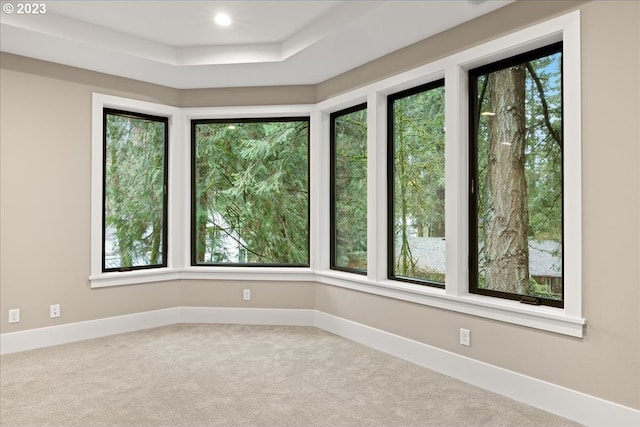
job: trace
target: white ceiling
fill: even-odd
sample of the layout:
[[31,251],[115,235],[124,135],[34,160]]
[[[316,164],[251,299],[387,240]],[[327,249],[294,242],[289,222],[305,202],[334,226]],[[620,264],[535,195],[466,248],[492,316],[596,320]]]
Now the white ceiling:
[[[406,46],[504,6],[515,0],[309,1],[50,1],[45,1],[46,13],[37,15],[17,14],[17,2],[2,1],[3,12],[0,16],[0,50],[7,52],[177,88],[189,88],[316,84]],[[235,22],[229,27],[218,27],[211,21],[217,12],[227,12]],[[8,12],[7,3],[13,6],[12,14]]]

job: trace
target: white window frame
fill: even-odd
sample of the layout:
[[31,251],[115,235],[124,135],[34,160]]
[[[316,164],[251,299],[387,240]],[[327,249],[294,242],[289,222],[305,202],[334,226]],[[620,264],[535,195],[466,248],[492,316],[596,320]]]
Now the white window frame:
[[[194,279],[312,281],[509,323],[582,338],[586,321],[582,316],[581,82],[580,12],[576,11],[527,28],[313,105],[227,107],[223,108],[177,108],[96,94],[93,101],[92,196],[92,248],[91,287],[98,287],[178,279]],[[468,70],[538,48],[558,41],[563,41],[564,171],[564,308],[525,305],[515,301],[468,293],[469,210],[468,201]],[[310,268],[264,267],[190,266],[190,119],[281,117],[310,115]],[[445,77],[445,141],[446,281],[444,289],[391,280],[387,276],[386,125],[387,95]],[[169,240],[167,268],[127,272],[101,273],[102,133],[102,110],[104,106],[169,117]],[[368,150],[368,219],[367,276],[330,269],[329,178],[330,169],[329,120],[330,113],[367,102]]]
[[191,246],[190,209],[191,204],[190,193],[191,173],[190,169],[191,161],[190,145],[191,139],[191,120],[208,119],[237,119],[280,118],[309,116],[310,137],[309,158],[313,158],[313,129],[319,126],[314,121],[314,105],[300,104],[302,105],[268,106],[186,108],[182,110],[184,122],[184,131],[182,137],[187,147],[183,167],[185,171],[185,183],[182,203],[185,208],[185,220],[182,224],[182,233],[183,239],[181,247],[182,257],[182,278],[210,280],[220,279],[231,280],[313,281],[314,257],[314,249],[317,245],[318,235],[314,233],[311,224],[318,220],[314,216],[314,212],[318,210],[311,196],[315,179],[311,161],[309,175],[310,185],[309,206],[310,211],[309,262],[309,267],[230,266],[209,266],[205,265],[191,266],[190,250]]
[[[177,131],[177,123],[181,123],[181,113],[180,109],[164,105],[95,93],[92,97],[92,145],[91,154],[92,158],[91,181],[91,253],[90,282],[92,287],[97,287],[143,283],[153,281],[160,281],[171,280],[178,278],[176,270],[177,261],[175,242],[178,236],[176,232],[176,225],[180,218],[180,207],[175,189],[179,188],[179,177],[180,171],[175,167],[182,154],[182,149]],[[167,267],[163,267],[122,272],[102,272],[102,250],[103,226],[102,222],[103,202],[103,154],[103,108],[111,108],[120,110],[157,116],[167,117],[169,129],[168,142],[168,200],[167,211],[168,231],[166,252],[167,256]]]

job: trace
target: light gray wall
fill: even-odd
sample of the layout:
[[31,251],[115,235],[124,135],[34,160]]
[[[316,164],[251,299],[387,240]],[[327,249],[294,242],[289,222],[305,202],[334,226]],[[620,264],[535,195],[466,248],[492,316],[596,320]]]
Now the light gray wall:
[[[183,91],[5,54],[0,59],[0,327],[3,333],[183,305],[200,306],[294,308],[314,308],[349,319],[631,407],[640,409],[640,143],[640,1],[559,2],[549,1],[521,1],[440,35],[426,40],[316,86],[188,90]],[[308,283],[182,281],[96,289],[89,289],[91,97],[93,91],[178,106],[227,105],[315,102],[573,9],[582,10],[583,106],[583,305],[588,324],[582,340],[325,285]],[[460,326],[473,330],[473,346],[468,348],[457,345]],[[20,307],[22,323],[7,325],[7,309]],[[63,317],[49,320],[48,305],[60,302]],[[251,286],[254,295],[249,305],[241,300],[241,288]]]
[[[179,306],[209,307],[273,308],[298,309],[315,309],[315,291],[317,284],[311,282],[245,281],[223,281],[183,280]],[[251,301],[242,300],[243,289],[251,289]]]
[[230,88],[192,89],[182,90],[180,94],[180,106],[185,107],[201,107],[234,106],[275,105],[300,104],[310,104],[315,103],[316,87],[312,85],[301,85],[299,86],[288,86],[285,88],[277,86],[261,87]]

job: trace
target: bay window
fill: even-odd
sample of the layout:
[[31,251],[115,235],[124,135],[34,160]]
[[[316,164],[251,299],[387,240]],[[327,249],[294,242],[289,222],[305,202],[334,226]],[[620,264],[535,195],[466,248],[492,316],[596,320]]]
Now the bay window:
[[[544,22],[313,104],[235,107],[177,108],[95,94],[94,101],[91,287],[171,280],[268,280],[313,281],[433,307],[579,337],[583,335],[582,299],[580,14],[572,13]],[[141,196],[125,200],[125,192]]]

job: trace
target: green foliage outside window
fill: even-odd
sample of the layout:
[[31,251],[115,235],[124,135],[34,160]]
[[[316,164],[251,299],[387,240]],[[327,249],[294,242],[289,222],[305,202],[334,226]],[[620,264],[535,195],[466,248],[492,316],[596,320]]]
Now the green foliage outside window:
[[103,271],[166,265],[165,253],[166,247],[166,179],[167,119],[113,110],[104,110],[104,194]]
[[445,280],[445,179],[444,158],[445,135],[444,86],[442,81],[390,97],[390,115],[391,143],[389,153],[392,157],[392,179],[389,185],[393,195],[391,209],[392,231],[389,244],[392,248],[392,258],[390,269],[392,277],[421,281],[436,285],[443,285]]
[[285,265],[303,266],[309,264],[309,167],[308,160],[309,120],[304,118],[261,120],[204,120],[192,122],[193,177],[192,212],[192,263],[196,265],[207,264]]
[[332,125],[333,133],[332,137],[333,151],[332,167],[333,191],[333,231],[333,248],[332,267],[366,273],[367,263],[367,109],[362,106],[354,111],[342,113],[332,116]]

